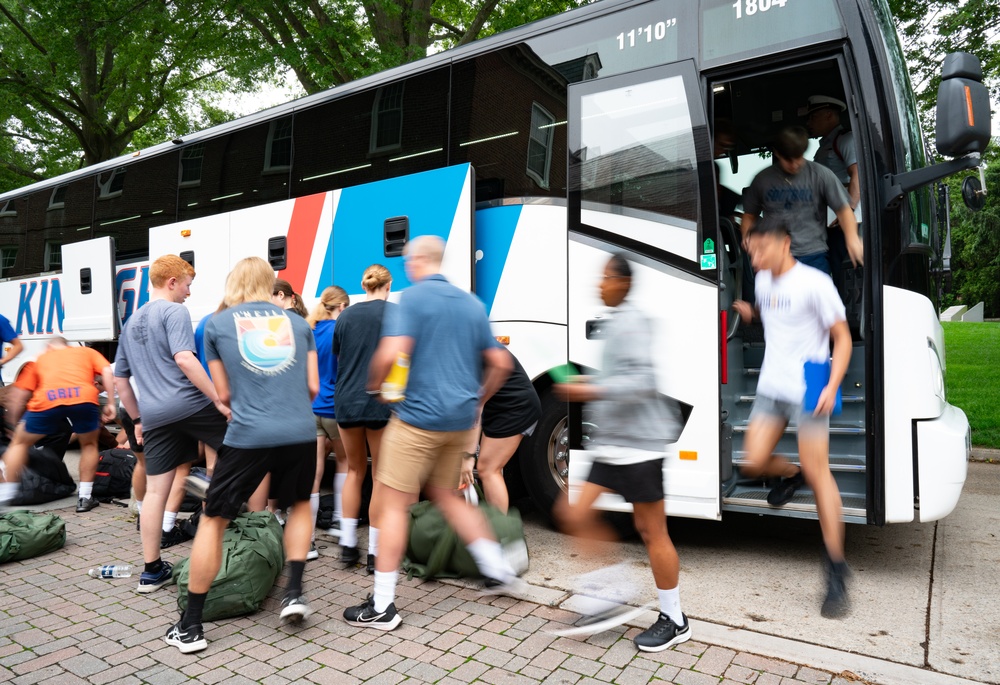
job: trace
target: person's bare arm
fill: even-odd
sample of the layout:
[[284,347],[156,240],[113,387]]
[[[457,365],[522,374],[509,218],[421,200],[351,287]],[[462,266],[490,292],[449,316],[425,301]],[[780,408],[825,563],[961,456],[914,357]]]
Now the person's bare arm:
[[115,390],[116,385],[114,376],[112,371],[112,367],[108,365],[101,370],[101,378],[103,386],[107,393],[107,402],[104,407],[103,412],[103,418],[106,423],[113,422],[117,416],[117,402]]
[[850,330],[846,321],[838,321],[830,330],[830,334],[833,341],[833,349],[830,378],[828,383],[821,393],[814,411],[815,416],[832,414],[836,401],[836,393],[842,382],[849,364],[852,352],[852,340]]
[[410,354],[413,347],[413,339],[407,336],[384,336],[380,341],[370,363],[367,389],[371,392],[379,391],[383,382],[400,354]]
[[320,389],[320,385],[318,367],[318,358],[316,350],[308,351],[307,360],[307,376],[310,399],[314,400]]
[[838,222],[843,231],[848,252],[853,264],[857,266],[863,265],[863,246],[859,236],[858,225],[854,213],[849,204],[844,204],[836,213]]
[[491,347],[483,351],[483,357],[485,364],[483,378],[479,394],[479,404],[480,410],[489,398],[503,385],[513,368],[511,356],[506,350],[496,347]]
[[744,250],[749,250],[748,237],[753,228],[758,220],[757,215],[745,212],[742,216],[739,228],[741,232],[742,242],[742,246]]
[[857,208],[860,202],[860,182],[859,177],[858,166],[856,163],[849,166],[847,170],[849,175],[848,194],[852,210],[853,209]]
[[0,366],[4,365],[16,357],[23,349],[23,344],[20,339],[21,338],[15,337],[10,343],[11,346],[7,353],[0,358]]
[[6,408],[5,426],[12,434],[14,425],[16,426],[23,414],[27,404],[31,397],[32,391],[12,385],[7,387],[5,404]]
[[228,410],[231,400],[231,393],[228,379],[223,362],[220,360],[210,360],[208,363],[212,375],[211,377],[214,391],[217,398],[217,402],[223,404]]
[[[189,350],[182,350],[174,355],[175,362],[192,384],[210,399],[216,407],[228,420],[231,415],[228,404],[221,401],[212,380],[205,371],[200,362],[193,352]],[[215,367],[209,361],[210,367],[214,371]]]

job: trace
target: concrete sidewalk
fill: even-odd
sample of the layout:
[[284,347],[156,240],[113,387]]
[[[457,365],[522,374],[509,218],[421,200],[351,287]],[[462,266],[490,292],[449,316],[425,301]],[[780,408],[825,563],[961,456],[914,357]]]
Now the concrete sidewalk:
[[[67,522],[67,546],[43,557],[4,565],[0,594],[0,679],[18,683],[148,683],[159,685],[189,681],[208,683],[470,683],[639,683],[791,685],[795,683],[961,683],[957,678],[720,626],[693,622],[695,640],[657,654],[638,653],[630,640],[640,629],[631,625],[584,639],[557,638],[547,631],[574,623],[580,616],[546,601],[572,606],[563,593],[554,601],[551,588],[532,588],[529,601],[500,597],[479,598],[477,591],[460,583],[402,581],[396,598],[404,623],[392,633],[352,628],[342,621],[341,612],[371,591],[371,579],[360,569],[347,571],[336,561],[337,544],[319,540],[321,557],[306,568],[306,591],[315,613],[303,627],[281,627],[276,613],[285,578],[280,578],[260,613],[207,625],[208,651],[185,656],[163,642],[163,635],[176,616],[176,589],[172,586],[148,595],[135,594],[136,579],[103,580],[87,577],[87,569],[107,563],[139,561],[139,541],[132,515],[124,508],[105,504],[81,516],[66,508],[55,511]],[[168,550],[163,558],[175,562],[189,553],[190,542]],[[786,661],[756,654],[782,655]]]

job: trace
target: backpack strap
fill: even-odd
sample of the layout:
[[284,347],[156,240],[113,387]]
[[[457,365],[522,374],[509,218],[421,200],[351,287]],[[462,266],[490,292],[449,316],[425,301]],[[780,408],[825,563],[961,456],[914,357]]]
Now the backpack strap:
[[834,138],[832,142],[832,148],[835,153],[842,163],[846,164],[845,158],[842,154],[839,149],[838,143],[839,137],[844,133],[843,129],[841,129]]

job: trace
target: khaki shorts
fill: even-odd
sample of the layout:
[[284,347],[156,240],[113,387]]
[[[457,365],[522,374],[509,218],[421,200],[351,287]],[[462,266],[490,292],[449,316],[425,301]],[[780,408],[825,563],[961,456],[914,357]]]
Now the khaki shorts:
[[314,415],[316,423],[317,438],[324,437],[334,440],[340,439],[338,424],[335,419],[327,417],[322,417],[318,415]]
[[420,429],[408,424],[393,415],[383,434],[375,478],[380,482],[399,491],[414,494],[419,493],[425,485],[448,489],[457,489],[460,477],[462,459],[473,438],[473,429],[457,431],[432,431]]

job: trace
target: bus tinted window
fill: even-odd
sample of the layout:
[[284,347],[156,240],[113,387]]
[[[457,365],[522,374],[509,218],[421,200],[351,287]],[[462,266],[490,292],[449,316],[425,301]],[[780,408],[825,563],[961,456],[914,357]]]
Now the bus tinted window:
[[375,89],[335,100],[296,113],[294,131],[295,153],[292,174],[292,196],[296,197],[440,167],[447,164],[447,147],[449,68],[440,68],[425,74],[386,84]]
[[177,152],[138,160],[126,166],[107,170],[97,175],[94,181],[95,207],[94,237],[111,236],[115,241],[118,258],[143,257],[148,253],[148,228],[176,221],[177,165]]
[[705,64],[733,61],[734,56],[754,57],[824,40],[845,34],[835,0],[735,0],[701,0],[701,54]]
[[584,208],[613,213],[667,222],[669,217],[696,223],[699,214],[697,160],[692,123],[681,77],[677,76],[585,95],[581,100],[581,149],[574,156],[574,163],[579,165],[581,201]]
[[563,76],[540,59],[526,45],[522,44],[453,65],[452,114],[450,165],[469,161],[476,170],[477,189],[476,200],[480,202],[509,197],[550,196],[565,197],[566,111],[566,85]]
[[659,0],[561,29],[527,41],[531,49],[565,78],[570,83],[627,72],[642,68],[676,61],[682,55],[694,55],[697,36],[695,3],[678,0]]
[[94,177],[87,177],[37,191],[29,195],[26,209],[27,225],[26,243],[24,252],[23,273],[35,273],[61,269],[61,245],[91,239],[94,208]]
[[187,153],[186,157],[172,156],[172,183],[176,188],[180,179],[184,177],[177,194],[178,220],[184,220],[226,212],[289,198],[289,172],[294,161],[293,136],[293,119],[290,115],[233,132],[204,142],[200,159],[200,173],[196,150]]
[[12,277],[28,273],[25,268],[25,258],[27,223],[27,197],[20,197],[3,201],[0,205],[0,278]]

